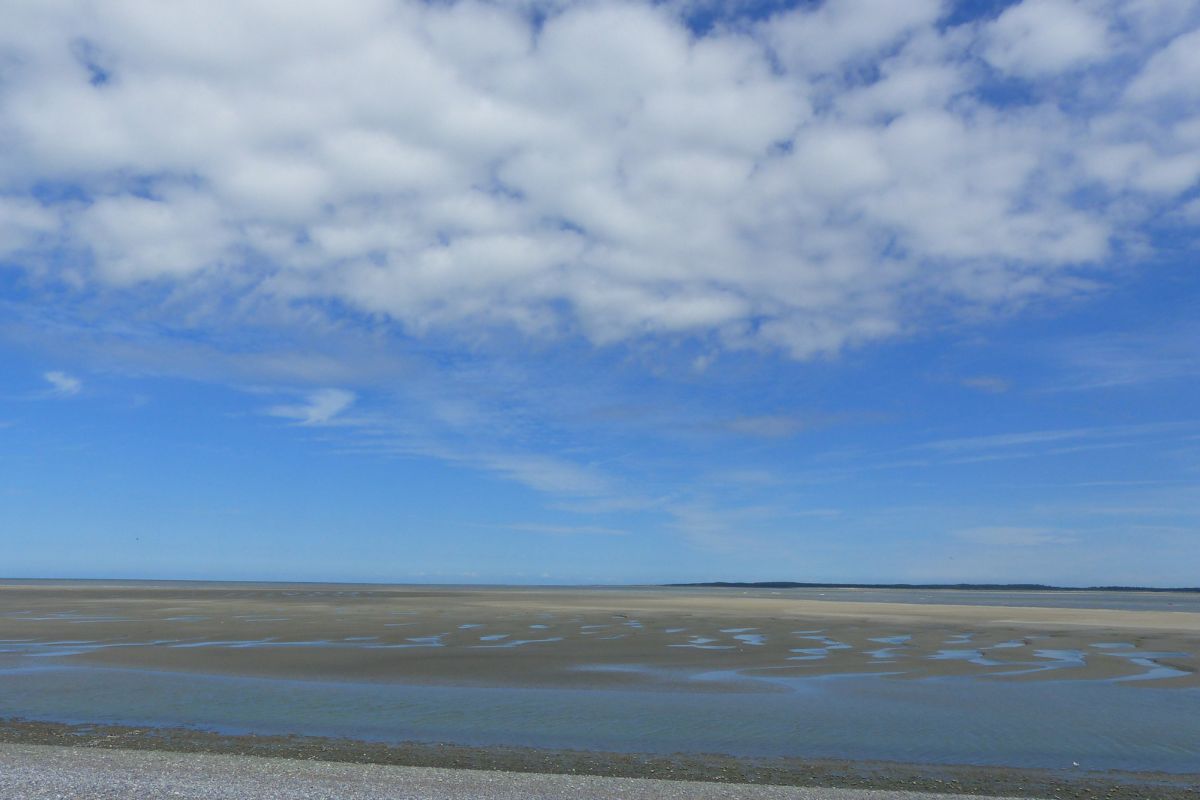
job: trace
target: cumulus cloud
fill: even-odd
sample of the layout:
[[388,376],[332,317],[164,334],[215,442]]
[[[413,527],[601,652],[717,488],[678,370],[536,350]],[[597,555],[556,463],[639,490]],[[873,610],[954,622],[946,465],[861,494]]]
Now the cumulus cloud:
[[61,371],[48,371],[43,374],[43,378],[50,384],[52,393],[57,396],[63,397],[76,395],[81,391],[83,385],[81,379]]
[[1081,66],[1106,56],[1110,48],[1106,21],[1096,3],[1073,0],[1025,0],[1008,8],[989,27],[985,36],[985,57],[995,66],[1007,72],[1028,77],[1037,77]]
[[302,425],[321,425],[333,422],[335,418],[352,405],[357,400],[355,393],[346,390],[334,388],[325,388],[308,393],[302,403],[277,405],[266,410],[269,415],[291,420]]
[[169,192],[161,201],[126,195],[99,198],[78,216],[78,231],[88,241],[94,254],[100,279],[115,285],[127,284],[155,278],[180,279],[198,270],[219,268],[224,250],[231,238],[220,222],[212,199],[193,192]]
[[[542,341],[576,337],[601,345],[665,338],[702,340],[707,348],[769,348],[804,359],[919,330],[935,314],[979,315],[1091,289],[1142,220],[1180,206],[1200,175],[1195,11],[1175,3],[1170,25],[1156,24],[1141,4],[1022,0],[991,20],[950,23],[941,1],[827,0],[752,19],[721,18],[730,8],[714,5],[715,24],[700,33],[686,25],[688,4],[633,2],[308,2],[284,5],[268,0],[114,0],[101,13],[81,1],[12,7],[0,36],[0,262],[25,270],[35,291],[67,291],[78,303],[129,303],[151,315],[165,296],[160,323],[221,330],[304,313],[474,341],[494,330]],[[989,84],[998,72],[1016,81],[1054,75],[1055,96],[1033,81],[1016,102]]]
[[1143,69],[1129,85],[1128,95],[1138,101],[1187,99],[1194,101],[1200,97],[1200,91],[1195,80],[1200,74],[1200,31],[1192,31],[1178,36],[1166,47],[1153,55]]
[[61,224],[58,214],[52,209],[46,208],[31,198],[4,196],[0,196],[0,259],[19,253],[27,248],[34,248],[46,237],[56,233]]

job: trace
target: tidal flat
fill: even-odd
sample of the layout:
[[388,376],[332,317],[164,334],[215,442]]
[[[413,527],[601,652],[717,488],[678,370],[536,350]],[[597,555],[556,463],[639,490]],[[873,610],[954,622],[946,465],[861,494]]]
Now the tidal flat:
[[651,587],[617,588],[423,587],[366,585],[24,582],[0,583],[0,716],[27,721],[10,727],[17,739],[29,721],[131,729],[208,731],[221,736],[319,737],[391,747],[419,742],[477,748],[519,747],[545,753],[691,754],[696,758],[833,760],[1067,771],[1185,776],[1200,775],[1195,719],[1200,718],[1200,613],[1195,595],[1011,593],[1009,606],[970,592],[778,591]]
[[[972,605],[970,591],[938,596],[933,602],[911,602],[859,601],[848,591],[829,601],[810,592],[646,587],[625,589],[421,587],[368,585],[17,582],[0,584],[0,657],[5,665],[44,658],[70,664],[262,677],[490,686],[684,688],[690,691],[758,691],[745,679],[879,673],[895,680],[964,675],[997,681],[1106,680],[1176,688],[1200,686],[1200,610],[1175,610],[1174,596],[1155,596],[1157,610],[1113,609],[1127,598],[1091,593],[1092,608],[1016,605],[1035,593],[1013,592],[1012,606]],[[1177,606],[1192,609],[1196,598],[1181,594]]]

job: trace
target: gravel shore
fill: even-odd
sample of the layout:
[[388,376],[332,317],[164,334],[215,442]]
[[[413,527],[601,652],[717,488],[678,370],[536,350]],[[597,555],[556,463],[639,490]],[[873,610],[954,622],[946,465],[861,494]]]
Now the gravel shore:
[[[475,797],[549,797],[578,779],[597,793],[621,787],[617,794],[574,793],[579,797],[618,797],[897,798],[1026,797],[1068,800],[1200,800],[1200,776],[1153,773],[1067,771],[968,766],[799,759],[750,759],[710,754],[658,755],[504,747],[477,747],[415,743],[394,744],[305,736],[232,735],[186,729],[0,720],[0,773],[0,797],[255,797],[254,793],[227,794],[172,794],[154,783],[126,786],[138,773],[153,779],[156,771],[184,780],[202,765],[245,765],[246,781],[255,775],[286,776],[297,770],[312,770],[302,786],[321,788],[320,775],[359,775],[332,794],[278,794],[278,779],[262,797],[374,797],[346,793],[366,776],[392,774],[392,768],[416,768],[410,775],[456,775],[455,782],[475,785]],[[120,787],[129,794],[78,794],[63,781],[85,780],[104,764],[122,765],[125,753],[132,753],[130,764],[159,765],[139,772],[132,767],[95,783]],[[524,786],[511,795],[499,794],[490,776],[505,776],[497,786]],[[660,786],[661,791],[634,795],[632,787]],[[395,793],[391,797],[448,796]],[[560,789],[540,791],[541,781]],[[679,796],[682,787],[703,787]],[[722,794],[730,786],[744,793]]]
[[625,800],[853,800],[980,800],[979,796],[936,794],[914,792],[725,784],[647,779],[317,762],[247,756],[104,749],[0,743],[0,796],[33,800],[137,800],[168,797],[201,800],[385,800],[462,800],[468,798],[515,800],[614,798]]

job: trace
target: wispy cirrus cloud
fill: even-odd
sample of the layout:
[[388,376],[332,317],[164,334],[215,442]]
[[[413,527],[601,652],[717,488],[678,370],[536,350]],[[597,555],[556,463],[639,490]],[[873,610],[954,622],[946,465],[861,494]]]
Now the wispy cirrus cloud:
[[538,490],[552,494],[584,496],[600,496],[612,493],[614,489],[609,479],[599,470],[555,456],[514,452],[485,452],[458,456],[485,469]]
[[917,474],[921,471],[945,467],[1066,456],[1085,452],[1126,448],[1161,450],[1168,445],[1188,442],[1200,428],[1200,419],[1142,424],[1032,430],[932,440],[882,451],[859,448],[849,451],[832,451],[821,456],[816,469],[793,476],[813,481],[844,479],[866,472],[901,471]]
[[506,529],[516,531],[557,536],[627,536],[630,532],[621,529],[592,525],[565,525],[538,523],[511,523],[501,526]]
[[1063,443],[1102,440],[1118,440],[1175,433],[1200,427],[1200,420],[1172,422],[1047,430],[1040,430],[946,439],[919,444],[916,449],[952,453],[1004,450],[1035,445],[1059,445]]
[[357,398],[355,393],[347,390],[334,388],[323,388],[308,393],[301,403],[275,405],[266,409],[266,413],[272,416],[290,420],[300,425],[313,426],[332,424],[339,421],[339,416],[351,406]]
[[51,387],[50,392],[53,396],[62,397],[68,397],[76,395],[82,391],[83,383],[81,379],[68,373],[57,370],[43,372],[43,378]]
[[1200,376],[1200,325],[1189,320],[1177,326],[1141,332],[1111,332],[1071,338],[1048,348],[1047,354],[1061,378],[1049,387],[1051,391],[1079,391],[1139,386]]

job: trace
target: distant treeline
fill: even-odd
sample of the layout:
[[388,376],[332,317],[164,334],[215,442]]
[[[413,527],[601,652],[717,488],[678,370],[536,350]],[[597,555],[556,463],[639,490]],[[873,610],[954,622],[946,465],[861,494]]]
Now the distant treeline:
[[957,590],[1042,591],[1172,592],[1183,592],[1200,593],[1200,587],[1181,587],[1171,588],[1128,586],[1105,586],[1067,587],[1038,584],[977,584],[971,583],[949,584],[902,584],[827,583],[793,582],[789,581],[743,582],[716,581],[712,582],[674,583],[664,585],[674,587],[764,588],[769,589],[810,588],[833,589],[893,589],[926,590],[948,589]]

